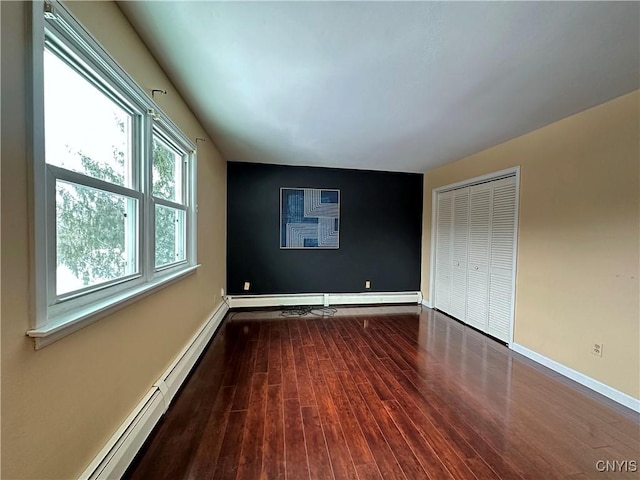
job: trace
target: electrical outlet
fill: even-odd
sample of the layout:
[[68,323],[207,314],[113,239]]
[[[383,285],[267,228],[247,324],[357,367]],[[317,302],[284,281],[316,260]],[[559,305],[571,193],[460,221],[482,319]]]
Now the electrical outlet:
[[244,282],[243,290],[245,291],[249,291],[250,289],[250,282]]
[[366,280],[365,283],[365,289],[370,289],[371,287],[371,282],[368,280]]
[[225,296],[225,289],[223,288],[220,289],[221,297],[224,298]]
[[603,344],[601,343],[594,343],[592,346],[591,353],[597,356],[602,357],[603,353]]

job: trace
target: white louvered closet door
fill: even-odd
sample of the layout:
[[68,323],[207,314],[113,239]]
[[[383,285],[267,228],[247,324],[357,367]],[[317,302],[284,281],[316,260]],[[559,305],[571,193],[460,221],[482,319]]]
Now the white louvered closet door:
[[453,192],[444,192],[437,195],[436,228],[435,288],[435,308],[436,308],[448,313],[450,311],[451,299],[451,264],[452,246]]
[[506,343],[511,341],[514,289],[517,197],[515,176],[443,192],[437,195],[435,278],[435,308],[440,310]]
[[467,309],[466,322],[471,325],[483,331],[487,331],[489,299],[489,265],[491,230],[491,215],[492,187],[490,183],[485,183],[470,187],[468,266],[467,301]]
[[464,321],[466,316],[467,300],[467,284],[468,250],[469,208],[469,187],[453,191],[453,219],[452,226],[453,230],[452,247],[452,266],[450,313],[454,317]]
[[516,194],[515,176],[492,182],[493,193],[492,197],[489,282],[489,312],[487,333],[505,342],[510,342],[513,294],[513,274],[514,270]]

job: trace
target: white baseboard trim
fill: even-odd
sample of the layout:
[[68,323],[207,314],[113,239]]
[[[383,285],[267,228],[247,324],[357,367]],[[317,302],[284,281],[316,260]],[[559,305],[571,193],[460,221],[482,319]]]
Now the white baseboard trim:
[[246,308],[251,307],[255,308],[285,306],[308,305],[328,306],[335,305],[366,305],[404,303],[408,303],[419,304],[422,300],[421,292],[366,292],[362,293],[327,293],[272,295],[241,295],[227,296],[227,300],[231,308]]
[[611,399],[620,404],[640,413],[640,400],[613,388],[603,383],[540,354],[521,345],[516,343],[509,344],[510,349],[567,377]]
[[429,300],[425,299],[423,299],[421,303],[424,306],[428,308],[433,308]]
[[175,395],[222,321],[229,308],[227,304],[222,301],[216,308],[182,350],[163,374],[139,403],[103,448],[80,476],[81,480],[114,479],[121,478],[154,427],[166,411]]

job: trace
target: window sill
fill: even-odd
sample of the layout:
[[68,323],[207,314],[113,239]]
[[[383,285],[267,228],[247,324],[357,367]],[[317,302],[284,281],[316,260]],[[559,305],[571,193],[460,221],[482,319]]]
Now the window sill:
[[121,309],[177,281],[194,273],[201,265],[195,265],[163,277],[154,281],[126,291],[76,311],[51,319],[47,325],[39,328],[32,329],[26,332],[27,336],[34,338],[36,351],[95,322],[96,321]]

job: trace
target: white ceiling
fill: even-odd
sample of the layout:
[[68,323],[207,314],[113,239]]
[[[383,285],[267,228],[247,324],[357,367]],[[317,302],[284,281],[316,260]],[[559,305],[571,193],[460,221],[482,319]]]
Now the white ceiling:
[[248,2],[125,2],[118,3],[228,161],[237,161],[413,172],[423,172],[499,143],[639,88],[640,78],[640,3],[636,2]]

